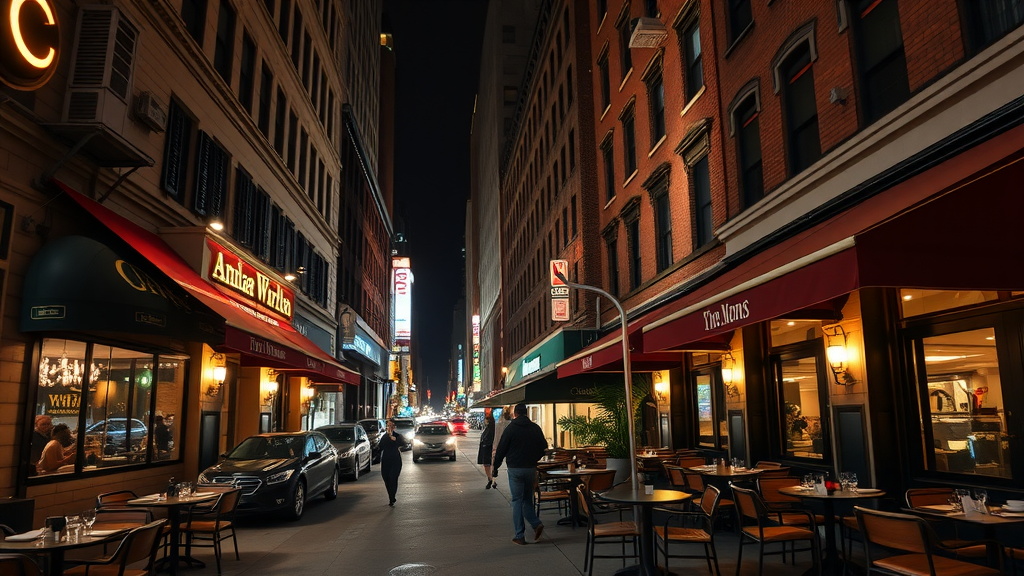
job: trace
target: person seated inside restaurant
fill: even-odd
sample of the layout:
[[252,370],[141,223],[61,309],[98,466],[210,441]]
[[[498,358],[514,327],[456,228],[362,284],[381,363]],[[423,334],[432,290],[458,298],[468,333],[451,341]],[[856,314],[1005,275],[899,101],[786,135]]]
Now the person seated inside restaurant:
[[163,415],[155,415],[154,436],[158,459],[165,459],[169,458],[171,442],[171,433],[170,428],[165,424]]
[[[34,464],[39,461],[46,445],[50,442],[53,426],[52,417],[48,415],[36,415],[35,417],[32,438],[30,457],[30,462]],[[33,468],[30,474],[36,474]]]
[[77,455],[75,441],[67,424],[59,423],[53,427],[50,441],[46,445],[36,466],[37,474],[55,473],[64,465],[74,464]]

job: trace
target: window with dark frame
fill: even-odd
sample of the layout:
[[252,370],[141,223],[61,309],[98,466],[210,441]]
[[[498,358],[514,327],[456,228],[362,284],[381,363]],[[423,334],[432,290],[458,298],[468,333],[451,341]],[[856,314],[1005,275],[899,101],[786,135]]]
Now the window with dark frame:
[[830,438],[830,427],[828,415],[828,378],[825,374],[823,347],[820,338],[772,349],[769,360],[778,400],[778,422],[782,439],[780,456],[787,458],[797,458],[824,461],[831,461]]
[[780,67],[785,118],[785,128],[788,164],[791,176],[801,172],[820,158],[821,154],[817,113],[814,90],[813,68],[808,44],[804,42],[785,58]]
[[203,35],[206,23],[207,0],[182,0],[181,16],[186,30],[193,39],[202,47],[203,42]]
[[298,131],[298,119],[295,111],[290,109],[289,114],[288,147],[287,163],[290,173],[295,174],[297,159],[297,144],[299,136]]
[[660,12],[657,0],[644,0],[645,9],[644,12],[644,16],[652,18],[656,18],[660,16]]
[[1011,31],[1024,24],[1024,0],[967,0],[961,3],[966,13],[965,23],[967,42],[970,53],[976,53],[1004,36]]
[[734,115],[737,137],[737,149],[740,173],[742,209],[748,208],[762,199],[764,195],[764,190],[762,166],[762,158],[756,95],[751,94],[736,108]]
[[281,10],[278,22],[278,31],[283,43],[287,46],[288,45],[289,29],[291,10],[291,0],[281,0]]
[[713,239],[712,204],[708,158],[706,154],[692,166],[690,175],[692,180],[695,214],[694,249],[698,248],[710,243]]
[[229,159],[226,151],[222,148],[205,132],[199,131],[197,139],[195,181],[193,195],[192,210],[198,215],[217,219],[223,215],[225,200],[227,196]]
[[661,272],[673,264],[672,235],[672,221],[667,178],[659,189],[653,192],[655,209],[656,237],[656,256],[657,272]]
[[604,18],[607,14],[607,0],[597,0],[597,12],[599,21]]
[[253,95],[255,84],[256,46],[247,31],[243,31],[243,35],[239,81],[239,100],[244,109],[252,115]]
[[265,61],[262,66],[258,116],[257,121],[258,127],[265,137],[269,139],[270,120],[271,110],[271,101],[273,90],[273,75]]
[[627,238],[627,243],[630,256],[629,263],[630,290],[635,290],[639,288],[643,282],[642,273],[642,262],[641,258],[642,252],[640,244],[639,211],[637,210],[634,214],[631,219],[625,222],[625,227]]
[[274,149],[283,160],[285,157],[285,151],[287,112],[287,99],[282,88],[279,86],[277,92],[277,98],[275,118],[274,137]]
[[569,170],[571,172],[575,169],[576,163],[576,152],[575,147],[576,147],[574,130],[570,130],[568,137],[568,148]]
[[234,10],[226,0],[221,0],[220,4],[217,28],[213,63],[215,69],[226,82],[230,83],[233,57],[235,22],[236,24],[236,14]]
[[680,37],[684,49],[686,66],[684,92],[685,101],[688,102],[693,99],[704,85],[703,78],[702,53],[700,39],[699,18],[695,18],[683,30]]
[[621,120],[623,132],[624,158],[624,176],[627,178],[637,170],[637,165],[635,135],[635,107],[631,104],[623,114]]
[[180,204],[185,204],[185,189],[187,182],[189,151],[192,132],[192,118],[172,99],[169,106],[167,126],[165,132],[165,146],[163,158],[161,178],[161,187],[166,193]]
[[577,222],[578,218],[577,213],[577,200],[576,195],[573,195],[570,200],[571,227],[572,237],[575,238],[578,233],[578,226]]
[[619,279],[617,245],[617,239],[613,232],[605,236],[605,242],[607,254],[608,270],[608,292],[615,297],[619,294]]
[[752,21],[751,0],[726,0],[728,5],[729,42],[732,43],[736,42]]
[[567,66],[566,79],[567,107],[571,107],[574,98],[573,93],[573,82],[572,65]]
[[860,0],[854,7],[853,29],[855,33],[861,100],[865,113],[865,122],[873,122],[893,110],[908,99],[910,95],[907,65],[899,19],[898,0]]
[[562,223],[563,247],[568,245],[571,238],[569,234],[569,225],[568,208],[563,206],[562,215]]
[[665,105],[665,98],[663,76],[660,68],[650,75],[647,79],[647,86],[650,116],[651,130],[651,145],[652,147],[660,141],[666,134]]
[[598,60],[598,63],[600,80],[601,102],[602,111],[610,105],[610,80],[609,63],[607,53]]
[[631,54],[629,46],[629,42],[631,34],[630,21],[628,17],[625,17],[618,27],[619,36],[620,58],[620,70],[621,78],[625,79],[627,74],[632,68],[632,63]]
[[301,12],[297,5],[294,12],[294,19],[292,29],[291,57],[295,70],[299,72],[302,53],[302,36],[303,28]]
[[601,146],[601,150],[604,167],[605,184],[606,194],[606,202],[610,201],[616,196],[617,186],[615,178],[613,151],[613,142],[610,137],[605,139]]
[[298,182],[303,191],[308,194],[307,184],[308,164],[309,143],[308,134],[305,128],[300,128],[299,145],[298,176]]

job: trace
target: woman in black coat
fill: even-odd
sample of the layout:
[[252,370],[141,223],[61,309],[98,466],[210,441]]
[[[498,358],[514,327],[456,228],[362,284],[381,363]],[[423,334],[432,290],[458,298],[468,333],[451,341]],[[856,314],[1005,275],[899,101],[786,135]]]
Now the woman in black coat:
[[483,465],[488,481],[484,489],[489,489],[495,486],[492,475],[491,462],[492,464],[492,450],[495,431],[495,420],[491,414],[487,414],[485,418],[485,427],[481,435],[480,440],[477,463]]
[[388,418],[386,426],[386,433],[381,439],[379,443],[381,457],[380,461],[381,467],[381,474],[387,490],[389,499],[389,506],[394,506],[398,483],[402,467],[401,449],[406,443],[404,438],[399,434],[395,432],[395,422]]

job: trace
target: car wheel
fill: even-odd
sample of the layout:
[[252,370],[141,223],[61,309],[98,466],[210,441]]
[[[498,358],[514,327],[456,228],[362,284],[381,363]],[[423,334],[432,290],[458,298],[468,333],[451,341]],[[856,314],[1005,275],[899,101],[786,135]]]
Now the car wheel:
[[358,460],[358,455],[353,457],[351,479],[353,481],[358,481],[360,474],[360,468]]
[[325,491],[324,495],[326,500],[332,500],[336,499],[338,494],[339,480],[339,472],[337,468],[333,472],[331,482],[329,488]]
[[419,457],[415,455],[414,454],[412,459],[413,463],[419,463]]
[[372,455],[370,455],[367,459],[367,463],[365,468],[362,472],[367,473],[371,472],[372,468]]
[[456,461],[456,454],[453,453],[453,454],[449,456],[449,460],[452,461]]
[[287,514],[290,520],[299,520],[303,515],[305,503],[306,489],[304,481],[300,479],[297,483],[293,493],[291,502]]

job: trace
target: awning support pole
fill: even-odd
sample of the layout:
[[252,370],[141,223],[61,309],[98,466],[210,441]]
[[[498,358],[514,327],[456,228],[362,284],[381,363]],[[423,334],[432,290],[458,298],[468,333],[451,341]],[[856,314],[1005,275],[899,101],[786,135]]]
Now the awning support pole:
[[569,282],[561,272],[555,272],[555,276],[569,287],[587,291],[595,292],[611,301],[619,312],[622,335],[623,368],[625,381],[629,443],[630,478],[632,490],[637,493],[639,489],[637,474],[635,436],[634,411],[632,403],[632,384],[627,321],[626,315],[620,302],[610,294],[597,287]]

